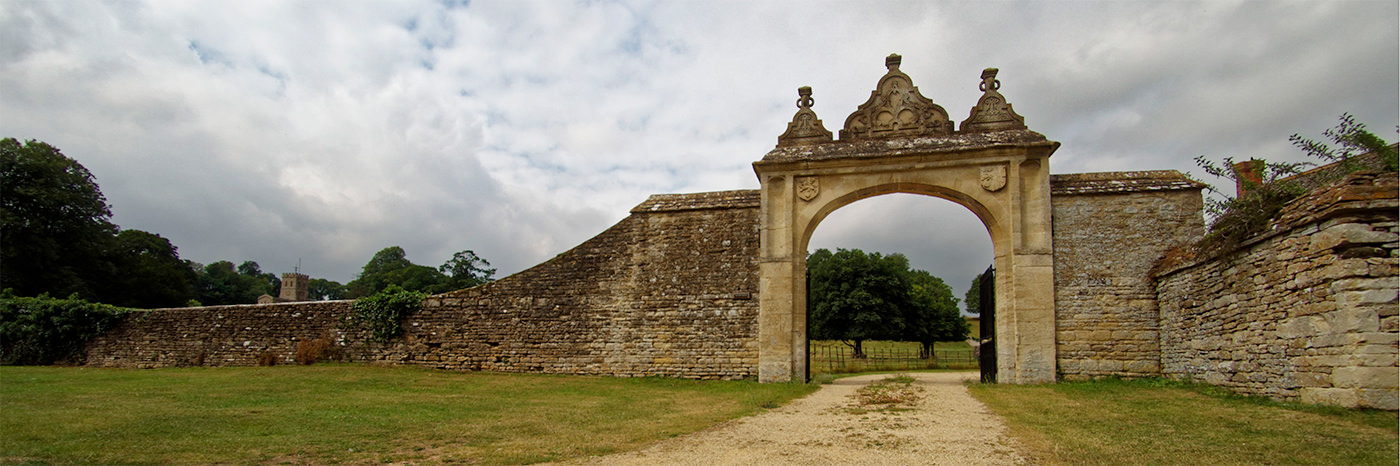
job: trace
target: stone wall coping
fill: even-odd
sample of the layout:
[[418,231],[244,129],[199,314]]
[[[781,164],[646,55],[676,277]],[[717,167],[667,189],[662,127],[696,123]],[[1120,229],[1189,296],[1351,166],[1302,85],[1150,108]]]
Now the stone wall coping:
[[1052,195],[1080,195],[1161,191],[1200,190],[1206,188],[1205,184],[1195,180],[1176,170],[1155,170],[1147,171],[1105,172],[1066,174],[1051,174],[1050,179]]
[[647,200],[630,210],[630,213],[668,212],[698,210],[717,209],[755,208],[760,207],[760,190],[732,190],[725,191],[673,194],[652,194]]
[[756,165],[790,162],[858,158],[868,158],[931,153],[945,153],[960,152],[1001,146],[1010,147],[1045,145],[1058,148],[1059,142],[1050,141],[1042,134],[1026,129],[976,133],[958,133],[948,136],[903,138],[874,140],[840,141],[809,145],[778,147],[767,153]]

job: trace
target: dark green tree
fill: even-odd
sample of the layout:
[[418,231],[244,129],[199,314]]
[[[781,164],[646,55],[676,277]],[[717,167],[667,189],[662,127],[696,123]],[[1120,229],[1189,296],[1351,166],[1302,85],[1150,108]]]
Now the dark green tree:
[[835,254],[825,249],[819,249],[808,257],[808,314],[810,338],[826,340],[841,340],[851,347],[854,357],[864,357],[862,343],[867,340],[900,339],[908,325],[906,309],[912,305],[911,285],[906,272],[909,268],[907,258],[900,254],[883,255],[855,250],[839,249]]
[[966,312],[973,314],[976,314],[980,312],[980,297],[981,275],[979,274],[972,279],[971,286],[965,294],[965,298],[964,303]]
[[363,268],[359,276],[346,285],[348,297],[357,298],[369,296],[384,290],[390,285],[396,285],[407,291],[418,292],[434,289],[445,281],[446,277],[431,267],[414,264],[406,258],[406,253],[400,246],[392,246],[378,251]]
[[958,308],[958,300],[953,297],[952,289],[939,278],[923,270],[907,270],[911,288],[911,304],[906,309],[906,329],[902,339],[909,341],[918,341],[921,345],[921,357],[933,357],[934,342],[942,341],[961,341],[967,338],[970,326]]
[[347,292],[345,285],[331,280],[318,278],[311,278],[308,284],[308,293],[309,299],[316,300],[339,300],[346,299]]
[[201,304],[211,306],[215,305],[248,304],[256,303],[259,296],[268,292],[268,284],[262,277],[240,273],[235,267],[233,263],[228,261],[218,261],[203,267],[198,275],[196,290],[197,299]]
[[179,256],[176,248],[166,239],[156,234],[138,230],[123,230],[115,238],[110,258],[118,272],[106,282],[103,302],[119,306],[141,308],[181,307],[196,297],[195,290],[197,275]]
[[42,142],[32,140],[22,144],[14,138],[0,139],[0,239],[0,288],[8,288],[22,296],[35,296],[45,292],[57,296],[77,295],[88,300],[100,300],[99,282],[115,272],[105,256],[118,228],[110,222],[111,213],[93,175],[80,163],[63,155],[58,149]]
[[263,272],[257,262],[253,261],[246,261],[239,265],[237,269],[239,274],[256,279],[257,295],[268,294],[274,296],[278,296],[281,288],[281,279],[275,274]]
[[490,267],[490,263],[477,255],[474,251],[464,250],[456,253],[437,270],[449,278],[444,284],[443,289],[437,292],[451,291],[468,288],[492,281],[496,269]]

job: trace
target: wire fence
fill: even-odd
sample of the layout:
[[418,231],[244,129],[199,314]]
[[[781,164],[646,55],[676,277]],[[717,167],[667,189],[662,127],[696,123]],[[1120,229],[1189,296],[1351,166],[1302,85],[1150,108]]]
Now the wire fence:
[[920,345],[916,342],[870,341],[862,345],[864,358],[853,357],[853,349],[847,344],[837,341],[813,341],[809,342],[809,365],[812,373],[840,373],[878,371],[950,368],[975,369],[978,365],[976,354],[972,346],[962,342],[941,342],[936,344],[931,354],[926,357],[922,353]]

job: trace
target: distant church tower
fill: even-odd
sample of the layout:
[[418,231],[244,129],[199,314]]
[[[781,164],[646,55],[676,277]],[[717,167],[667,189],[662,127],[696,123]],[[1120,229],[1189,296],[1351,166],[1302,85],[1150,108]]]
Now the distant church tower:
[[309,300],[309,275],[298,273],[284,273],[282,276],[280,296],[277,300],[283,302],[292,301],[305,301]]

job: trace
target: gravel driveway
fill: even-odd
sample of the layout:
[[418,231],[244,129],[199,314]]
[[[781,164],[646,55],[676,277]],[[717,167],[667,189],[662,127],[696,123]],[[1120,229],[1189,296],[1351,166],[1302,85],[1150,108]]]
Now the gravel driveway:
[[1017,453],[1001,419],[969,395],[962,381],[977,378],[977,373],[910,373],[918,400],[896,409],[878,409],[860,404],[855,395],[861,387],[890,375],[875,375],[840,379],[808,396],[766,413],[732,421],[704,431],[663,441],[639,451],[572,461],[565,464],[650,465],[658,464],[713,465],[793,464],[812,465],[839,464],[1027,464],[1026,460]]

